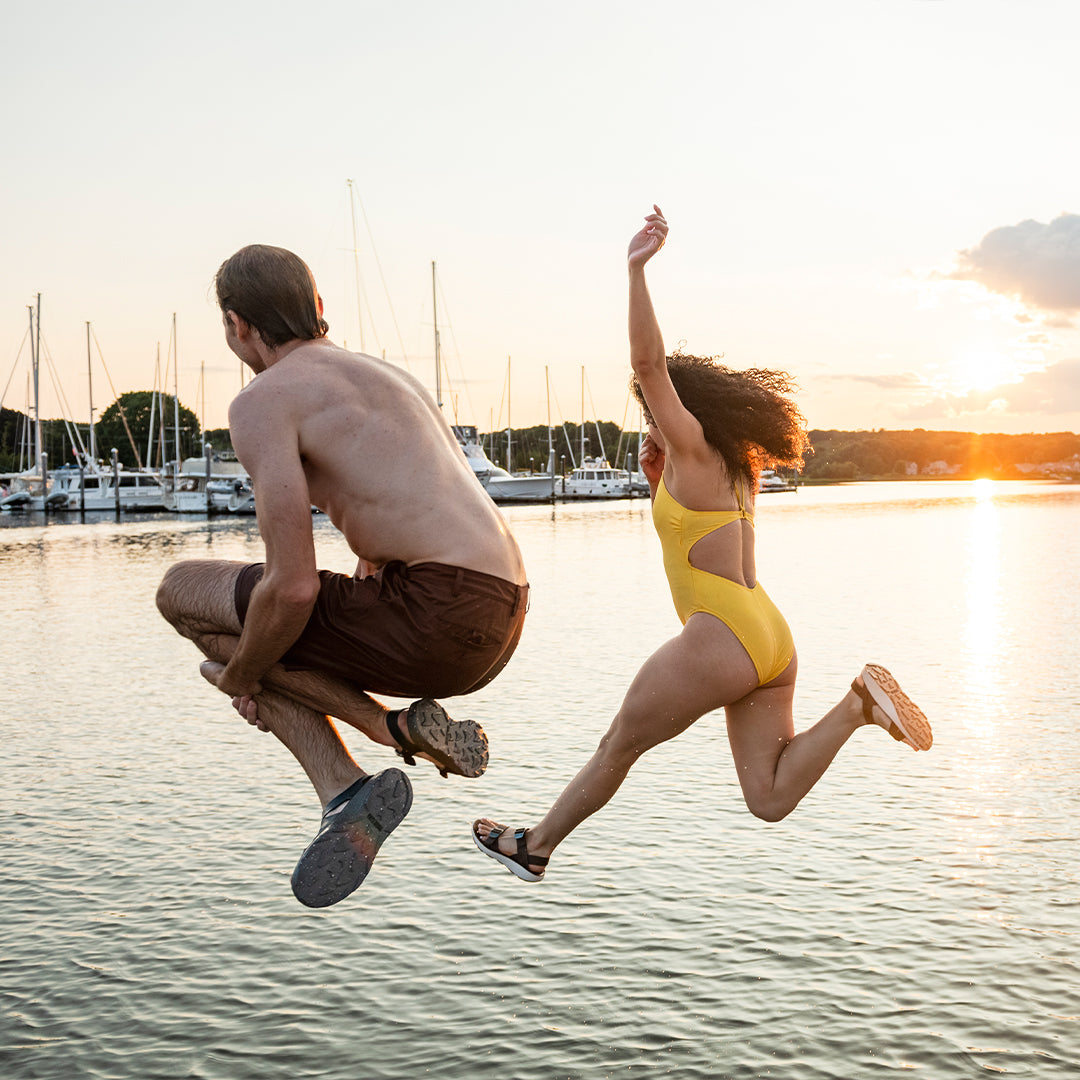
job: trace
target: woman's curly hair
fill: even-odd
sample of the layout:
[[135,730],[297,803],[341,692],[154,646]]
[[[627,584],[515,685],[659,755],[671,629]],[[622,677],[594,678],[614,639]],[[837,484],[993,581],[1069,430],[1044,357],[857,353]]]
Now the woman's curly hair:
[[[773,465],[785,465],[800,469],[809,444],[803,416],[789,396],[797,389],[787,372],[764,369],[733,370],[719,362],[718,358],[697,357],[677,351],[667,358],[668,371],[681,402],[701,424],[706,440],[722,459],[733,482],[740,475],[747,477],[756,485],[761,469]],[[635,373],[630,382],[631,390],[650,421],[651,416]]]

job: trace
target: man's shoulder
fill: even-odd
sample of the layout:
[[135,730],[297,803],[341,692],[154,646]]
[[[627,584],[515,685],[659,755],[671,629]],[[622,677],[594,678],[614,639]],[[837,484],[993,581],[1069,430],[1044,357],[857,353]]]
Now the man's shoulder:
[[264,426],[269,422],[277,431],[294,423],[305,410],[301,399],[308,386],[301,378],[289,376],[282,378],[275,369],[269,369],[254,377],[233,399],[228,409],[229,427],[235,429],[255,425]]
[[422,384],[410,373],[382,359],[332,346],[323,345],[315,348],[302,347],[258,374],[233,400],[229,410],[230,424],[265,421],[268,415],[301,425],[309,415],[345,409],[355,416],[377,413],[387,418],[412,413],[414,409],[405,402],[414,402],[417,409],[428,411],[428,395]]
[[254,378],[244,386],[231,402],[229,408],[230,423],[249,415],[258,410],[261,397],[265,396],[263,392],[267,388],[267,383],[259,380],[265,372]]

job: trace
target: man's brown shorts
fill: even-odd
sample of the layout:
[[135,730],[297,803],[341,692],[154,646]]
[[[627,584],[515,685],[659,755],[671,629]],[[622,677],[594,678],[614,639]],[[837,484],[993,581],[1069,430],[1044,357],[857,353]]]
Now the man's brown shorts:
[[[386,564],[375,574],[362,579],[320,570],[320,593],[305,630],[280,660],[288,670],[317,670],[347,680],[362,690],[402,697],[448,697],[470,693],[489,683],[508,662],[519,640],[528,604],[528,585],[517,585],[492,575],[438,563],[407,564],[397,561]],[[263,575],[264,563],[244,566],[236,581],[235,600],[239,620],[244,623],[252,591]]]

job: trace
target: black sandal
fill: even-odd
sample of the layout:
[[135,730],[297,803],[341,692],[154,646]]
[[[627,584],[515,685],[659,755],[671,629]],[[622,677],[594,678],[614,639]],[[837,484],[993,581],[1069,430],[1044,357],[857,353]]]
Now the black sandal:
[[543,879],[544,869],[538,874],[529,869],[530,864],[546,867],[549,862],[549,857],[529,854],[525,840],[527,829],[521,828],[515,829],[513,835],[516,841],[517,849],[514,854],[508,855],[498,850],[498,839],[508,830],[505,826],[490,831],[486,839],[482,838],[477,831],[480,824],[479,819],[473,823],[472,834],[474,842],[481,851],[498,861],[519,878],[528,882],[538,882]]
[[480,725],[471,720],[454,721],[438,703],[431,699],[422,699],[415,702],[406,710],[395,710],[388,712],[386,722],[388,731],[399,747],[394,750],[410,766],[416,765],[415,754],[425,754],[432,759],[441,775],[446,778],[448,773],[473,778],[483,775],[488,763],[488,740]]

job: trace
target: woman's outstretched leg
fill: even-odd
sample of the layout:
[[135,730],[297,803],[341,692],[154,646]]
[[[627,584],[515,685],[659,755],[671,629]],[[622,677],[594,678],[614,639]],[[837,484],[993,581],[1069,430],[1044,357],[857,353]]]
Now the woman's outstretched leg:
[[[754,666],[736,637],[719,621],[690,619],[679,636],[666,643],[646,661],[631,684],[620,709],[591,759],[587,762],[537,825],[528,829],[527,844],[529,856],[549,856],[563,839],[587,818],[603,807],[616,793],[635,761],[647,750],[678,735],[705,713],[746,695],[758,682]],[[501,826],[486,817],[474,825],[474,837],[482,841]],[[509,830],[495,840],[502,855],[513,855],[518,845]],[[543,873],[542,864],[532,863],[533,873]]]
[[[747,806],[754,815],[768,821],[779,821],[790,813],[823,775],[841,748],[859,727],[872,724],[890,730],[891,718],[876,704],[869,705],[854,687],[812,727],[795,735],[792,715],[796,660],[776,682],[755,691],[726,707],[728,734],[738,777]],[[863,679],[859,675],[854,682],[863,688]]]

